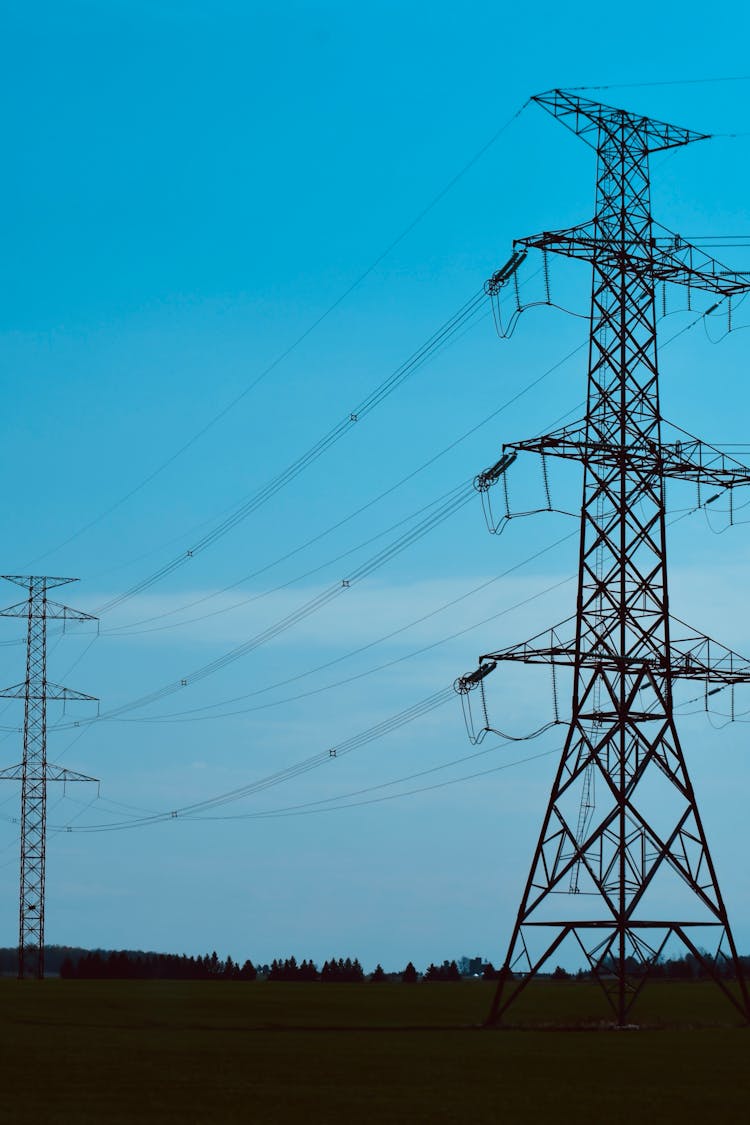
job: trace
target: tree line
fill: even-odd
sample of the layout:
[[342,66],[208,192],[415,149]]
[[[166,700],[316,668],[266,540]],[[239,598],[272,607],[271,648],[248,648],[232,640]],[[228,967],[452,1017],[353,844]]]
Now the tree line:
[[241,965],[229,956],[222,961],[215,952],[209,955],[196,957],[192,956],[149,953],[134,953],[127,951],[91,951],[77,958],[66,956],[60,966],[59,974],[62,979],[187,980],[219,980],[254,981],[257,977],[257,969],[248,959]]
[[367,979],[359,959],[330,958],[319,969],[313,961],[308,959],[298,962],[294,956],[284,959],[274,959],[271,964],[255,965],[248,959],[242,965],[230,956],[221,960],[215,951],[208,955],[196,957],[192,956],[120,951],[87,951],[76,957],[69,955],[60,962],[59,975],[64,979],[136,979],[254,981],[258,979],[288,982],[356,983],[368,979],[376,981],[388,979],[380,964]]
[[[495,981],[500,974],[491,963],[479,958],[444,961],[439,965],[432,963],[421,974],[411,960],[401,971],[387,974],[379,963],[372,973],[366,974],[358,958],[330,958],[320,967],[311,959],[297,960],[294,956],[283,959],[275,959],[269,964],[235,961],[231,956],[221,959],[216,952],[202,956],[192,956],[128,950],[115,951],[83,949],[79,947],[49,946],[44,948],[47,975],[59,974],[63,979],[200,980],[345,983],[397,981],[412,985],[422,980],[426,982],[456,982],[469,977]],[[646,970],[653,979],[698,980],[706,978],[707,968],[688,952],[684,957],[660,961]],[[0,948],[0,974],[9,976],[17,973],[17,948]],[[593,979],[593,974],[586,970],[571,972],[558,965],[548,976],[559,982]],[[707,960],[721,977],[732,978],[732,964],[724,959],[719,961],[707,956]],[[633,977],[643,975],[646,969],[631,958],[625,967]],[[744,956],[739,959],[750,977],[750,957]]]
[[[718,958],[703,952],[705,963],[688,952],[684,957],[661,960],[652,965],[646,965],[631,957],[625,959],[625,967],[627,974],[634,978],[647,976],[651,979],[674,980],[704,980],[710,977],[709,966],[712,972],[721,978],[728,980],[734,979],[734,967],[731,961],[725,957]],[[554,981],[593,980],[593,973],[586,970],[570,972],[558,965],[550,975]],[[739,956],[744,975],[750,978],[750,956]],[[605,965],[601,971],[606,976],[607,970]]]
[[[304,959],[300,962],[293,956],[283,959],[275,959],[269,964],[254,964],[250,959],[241,964],[230,956],[222,960],[215,951],[204,956],[192,956],[133,951],[114,951],[71,949],[64,950],[55,946],[45,958],[50,972],[57,971],[63,980],[200,980],[302,982],[345,983],[399,981],[409,984],[422,979],[429,981],[449,981],[462,979],[456,961],[444,961],[440,967],[431,963],[424,974],[420,974],[411,960],[401,972],[387,973],[379,963],[372,973],[366,975],[358,958],[334,958],[325,961],[320,969],[312,959]],[[2,950],[0,954],[0,966],[5,971],[14,969],[15,950]]]

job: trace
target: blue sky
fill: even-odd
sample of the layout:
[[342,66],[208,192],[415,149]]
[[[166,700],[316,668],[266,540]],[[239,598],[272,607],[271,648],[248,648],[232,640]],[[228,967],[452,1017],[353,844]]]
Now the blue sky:
[[[4,371],[5,573],[46,572],[80,577],[66,600],[92,612],[178,556],[333,427],[441,326],[508,256],[512,238],[584,220],[592,213],[594,162],[589,150],[536,107],[526,108],[433,207],[429,206],[533,93],[559,85],[607,84],[601,99],[708,133],[733,134],[653,159],[654,217],[688,236],[747,232],[748,82],[695,82],[745,74],[746,8],[730,4],[714,22],[682,5],[634,6],[623,36],[620,15],[589,6],[506,12],[496,5],[379,4],[365,11],[348,4],[128,3],[7,4],[3,17],[4,153],[0,357]],[[483,652],[526,637],[572,612],[573,539],[519,566],[575,529],[562,515],[515,521],[499,541],[487,534],[478,498],[366,580],[273,641],[159,703],[105,722],[50,733],[49,758],[102,779],[101,798],[87,788],[49,793],[48,941],[228,953],[240,957],[355,955],[390,968],[468,952],[501,958],[553,773],[559,731],[361,797],[384,797],[539,755],[534,761],[423,793],[342,809],[262,819],[254,815],[378,786],[471,755],[457,701],[317,769],[213,813],[245,819],[185,820],[102,833],[60,832],[172,809],[239,787],[336,745],[448,685]],[[99,696],[104,714],[190,673],[306,604],[404,529],[389,530],[495,461],[501,442],[540,433],[584,398],[583,352],[529,390],[525,388],[585,340],[585,321],[543,308],[527,312],[510,342],[498,340],[487,312],[287,487],[199,556],[102,618],[99,638],[84,630],[50,638],[50,678]],[[725,323],[700,324],[662,349],[664,414],[713,442],[747,443],[746,334],[739,330],[717,344]],[[749,524],[730,528],[720,513],[683,519],[670,534],[673,608],[680,617],[750,654],[750,626],[740,609],[750,551]],[[740,947],[750,951],[750,885],[743,854],[748,756],[741,722],[719,731],[700,713],[680,725]],[[502,728],[523,733],[551,717],[548,679],[516,668],[493,678],[493,707]],[[17,787],[6,782],[0,807],[1,944],[14,944],[17,930]],[[564,304],[586,313],[586,268],[553,264],[553,283]],[[20,760],[18,704],[2,712],[2,763]],[[243,394],[428,209],[426,214],[276,368]],[[444,452],[434,463],[309,547],[278,561]],[[22,647],[0,647],[4,682],[21,679]],[[520,505],[540,484],[530,463],[510,481]],[[552,482],[561,506],[576,506],[578,485],[564,474]],[[677,310],[660,325],[662,345],[691,320]],[[747,251],[725,251],[729,265],[750,270]],[[195,721],[186,712],[242,696]],[[673,489],[674,509],[691,506],[693,493]],[[237,405],[192,441],[238,395]],[[3,640],[20,635],[6,620]]]

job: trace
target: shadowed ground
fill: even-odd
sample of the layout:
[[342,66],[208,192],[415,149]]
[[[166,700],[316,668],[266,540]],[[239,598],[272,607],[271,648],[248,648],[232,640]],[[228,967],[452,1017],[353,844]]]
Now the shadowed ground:
[[0,1120],[10,1122],[157,1122],[348,1123],[448,1122],[452,1123],[607,1122],[746,1122],[750,1095],[750,1031],[739,1027],[732,1009],[710,985],[653,983],[636,1012],[638,1031],[603,1031],[603,1006],[597,988],[584,984],[535,984],[517,1018],[526,1027],[489,1032],[478,1028],[489,1006],[492,986],[479,982],[407,986],[186,982],[0,982],[0,1043],[3,1079]]

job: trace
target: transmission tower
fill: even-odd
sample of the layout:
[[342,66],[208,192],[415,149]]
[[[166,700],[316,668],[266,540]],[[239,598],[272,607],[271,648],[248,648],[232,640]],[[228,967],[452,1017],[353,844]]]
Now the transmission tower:
[[[498,1023],[537,972],[557,953],[573,945],[602,985],[618,1025],[623,1025],[651,969],[670,943],[681,942],[747,1019],[750,1001],[673,716],[673,682],[679,677],[718,687],[750,682],[750,662],[669,616],[665,532],[665,477],[728,489],[750,483],[750,470],[691,435],[665,442],[658,384],[655,285],[674,283],[692,289],[714,294],[718,302],[750,290],[750,282],[674,234],[655,230],[650,208],[649,153],[705,139],[703,135],[555,90],[533,99],[597,152],[596,213],[592,222],[515,241],[513,258],[486,283],[491,295],[508,283],[530,248],[589,261],[593,269],[586,414],[580,422],[532,440],[507,444],[497,465],[477,478],[479,489],[489,489],[521,451],[578,461],[584,466],[576,615],[532,640],[481,656],[477,670],[456,681],[459,692],[484,691],[484,678],[504,660],[569,667],[574,673],[570,723],[489,1019]],[[713,938],[709,955],[702,951],[703,934]],[[737,978],[737,991],[726,982],[727,970]]]
[[77,580],[57,577],[21,576],[2,576],[7,580],[28,590],[28,597],[21,602],[0,610],[0,616],[27,619],[26,664],[25,682],[0,690],[0,697],[24,700],[24,725],[23,758],[21,764],[0,770],[0,779],[21,780],[20,910],[19,917],[18,977],[34,976],[40,979],[44,977],[44,940],[47,782],[97,781],[96,779],[47,763],[47,701],[90,701],[96,698],[47,681],[47,620],[53,619],[78,622],[96,620],[90,615],[49,600],[47,591]]

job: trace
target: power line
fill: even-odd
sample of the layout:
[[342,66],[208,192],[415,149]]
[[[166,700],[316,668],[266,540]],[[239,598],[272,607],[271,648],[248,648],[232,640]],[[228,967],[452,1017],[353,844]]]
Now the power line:
[[[312,756],[266,777],[233,790],[222,793],[182,808],[160,813],[149,813],[140,817],[131,817],[128,821],[88,826],[72,829],[68,826],[62,826],[57,830],[92,831],[111,831],[157,823],[173,819],[242,819],[261,818],[278,814],[272,812],[240,815],[226,818],[210,818],[192,814],[209,807],[217,807],[240,800],[295,778],[330,761],[340,757],[396,730],[406,724],[424,716],[447,702],[453,696],[453,689],[442,689],[402,711],[331,747],[327,750]],[[430,768],[422,773],[428,773],[486,753],[510,742],[524,741],[534,737],[556,724],[545,724],[539,731],[513,739],[506,738],[505,742],[496,746],[440,766]],[[488,621],[501,616],[570,581],[569,577],[487,619]],[[370,792],[386,786],[408,780],[417,775],[410,775],[397,781],[375,785],[351,795],[357,795],[362,792]],[[452,636],[430,645],[419,651],[426,651],[435,646],[471,630],[480,622],[461,630]],[[406,793],[392,796],[406,796],[455,783],[451,781],[434,786],[423,787]],[[522,759],[513,764],[520,764],[553,754],[559,753],[559,748],[542,754]],[[536,554],[533,559],[556,547],[576,533],[571,533]],[[301,809],[340,799],[334,797],[306,803]],[[473,778],[497,771],[497,769],[474,774],[454,781],[469,780]],[[483,588],[490,583],[507,576],[510,571],[489,580],[476,589]],[[388,663],[392,664],[410,658],[414,653]],[[695,700],[688,700],[680,706],[686,706]],[[526,564],[527,560],[510,570]],[[288,810],[278,810],[279,815]],[[368,801],[356,804],[376,803]],[[122,808],[133,808],[123,804]],[[118,805],[118,801],[108,803]],[[360,675],[370,674],[366,672]]]
[[[436,526],[469,500],[473,494],[473,486],[459,486],[454,497],[449,499],[445,505],[364,563],[345,579],[314,596],[295,611],[235,648],[184,677],[99,716],[97,720],[118,718],[129,711],[149,705],[217,672],[261,645],[268,642],[325,606],[344,591],[370,574]],[[544,379],[580,350],[580,346],[523,388],[499,409],[504,409]],[[702,318],[701,314],[666,341],[671,343],[691,328]]]
[[[692,324],[685,327],[685,328],[681,330],[682,331],[676,335],[681,335],[682,333],[682,332],[687,331],[691,326],[692,328]],[[534,382],[537,382],[541,380],[544,376],[543,376]],[[676,337],[676,336],[672,338],[673,339],[677,338]],[[575,349],[576,351],[580,349]],[[390,548],[386,549],[389,550]],[[547,374],[546,372],[545,375]],[[568,358],[567,356],[566,358]],[[556,366],[558,366],[557,364]],[[523,393],[522,391],[521,393]],[[172,815],[171,813],[170,815]]]
[[348,800],[352,798],[364,795],[440,771],[498,750],[508,749],[509,743],[498,743],[493,746],[472,754],[396,779],[360,789],[349,793],[293,806],[242,814],[226,814],[219,816],[198,816],[188,818],[195,821],[273,819],[288,816],[337,811],[401,798],[448,787],[561,753],[559,747],[481,771],[426,786],[367,800]]
[[[276,586],[249,595],[227,606],[223,606],[198,616],[163,625],[153,625],[149,628],[139,628],[144,622],[123,625],[106,630],[105,637],[129,637],[177,628],[220,616],[279,593],[314,576],[369,546],[407,524],[435,509],[455,493],[455,487],[439,497],[364,540]],[[208,600],[236,587],[237,583],[214,595],[207,595],[198,601]],[[155,616],[154,620],[178,612],[179,609]],[[256,574],[273,568],[277,563],[270,563]],[[291,557],[303,549],[304,545],[286,556]],[[325,532],[315,538],[323,538]]]
[[[142,716],[119,720],[124,722],[152,724],[201,721],[217,718],[225,718],[267,709],[312,697],[348,684],[419,656],[516,610],[571,582],[572,576],[564,578],[493,614],[411,652],[345,678],[293,696],[267,703],[214,714],[204,714],[210,711],[265,694],[310,676],[346,661],[415,627],[477,594],[568,542],[579,533],[575,531],[563,536],[502,572],[480,583],[469,590],[383,636],[340,656],[287,678],[232,698],[159,716]],[[668,527],[701,510],[692,506],[675,519],[668,521]]]
[[77,538],[100,523],[146,487],[191,448],[247,397],[254,388],[274,371],[356,290],[480,160],[507,130],[529,104],[528,98],[487,140],[432,199],[343,291],[302,333],[236,395],[182,445],[136,485],[102,512],[54,547],[39,555],[27,565],[31,566],[67,546]]
[[[99,718],[115,718],[129,710],[145,706],[212,674],[288,629],[327,604],[335,597],[379,568],[464,505],[474,495],[473,484],[460,486],[454,498],[449,499],[443,510],[438,510],[416,527],[364,563],[345,579],[312,598],[296,611],[241,645],[192,673],[139,699],[103,714]],[[580,345],[526,385],[494,412],[494,417],[544,380],[581,349]],[[485,423],[486,419],[473,429],[475,430]]]
[[[183,609],[203,602],[235,588],[242,583],[265,572],[336,529],[392,492],[460,444],[538,385],[585,347],[585,343],[573,349],[564,357],[522,388],[482,420],[394,485],[332,526],[273,562],[255,571],[220,591],[211,593],[175,609],[137,623],[144,624],[178,613]],[[664,348],[702,319],[705,314],[699,314],[694,321],[684,327],[663,345]],[[211,616],[237,608],[251,598],[206,615]],[[131,632],[133,625],[124,625],[108,631],[108,636],[116,632]],[[14,645],[24,642],[22,637],[0,643],[4,645]],[[117,595],[107,605],[113,605],[131,595]],[[175,627],[204,619],[197,617],[184,622],[175,623]]]
[[208,677],[275,638],[322,608],[373,573],[462,508],[474,495],[473,482],[455,488],[442,505],[357,567],[345,578],[321,591],[286,616],[234,648],[190,673],[139,698],[102,714],[98,719],[113,719],[131,710],[147,706]]
[[599,91],[613,89],[630,89],[715,84],[750,81],[750,75],[746,76],[736,76],[705,78],[695,78],[668,80],[661,80],[645,82],[611,83],[600,85],[587,85],[567,87],[570,91]]
[[183,566],[211,546],[262,506],[318,459],[370,413],[426,362],[479,308],[484,299],[484,293],[481,289],[460,308],[429,340],[304,453],[264,485],[240,503],[223,519],[202,536],[189,548],[173,558],[154,572],[99,607],[96,615],[101,616],[148,589]]
[[345,756],[441,707],[454,698],[453,685],[441,689],[391,716],[325,750],[260,779],[215,796],[170,811],[108,824],[79,827],[76,831],[109,831],[142,826],[185,817],[206,809],[220,807],[267,789],[308,772],[326,763]]
[[[576,347],[488,414],[481,420],[388,488],[327,528],[273,561],[259,568],[219,591],[204,595],[175,609],[163,612],[137,622],[109,629],[105,635],[111,635],[116,632],[130,633],[135,627],[158,621],[233,590],[243,583],[261,575],[337,530],[413,479],[468,439],[552,375],[586,347],[585,343]],[[232,606],[204,615],[208,617],[228,611],[246,603],[246,599]],[[174,627],[203,620],[203,616],[176,623]]]
[[575,536],[575,531],[557,540],[528,558],[419,617],[393,631],[341,656],[281,681],[228,700],[158,716],[129,718],[122,722],[155,724],[179,721],[189,722],[229,717],[277,706],[313,696],[340,687],[418,656],[468,633],[481,626],[508,614],[538,599],[572,581],[571,577],[564,578],[498,612],[418,649],[346,678],[285,699],[217,714],[202,714],[229,704],[256,697],[305,678],[338,663],[344,662],[419,625],[471,597],[560,546]]

